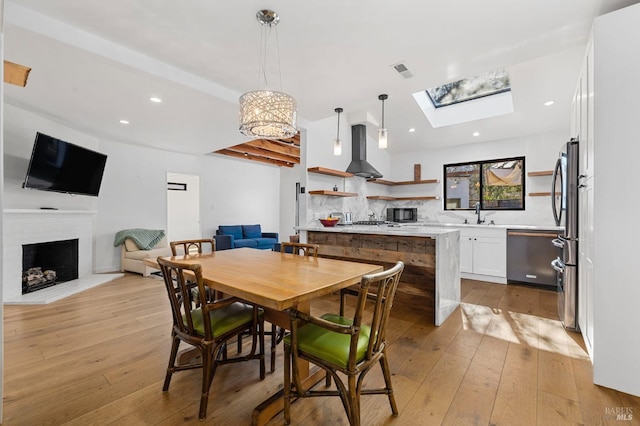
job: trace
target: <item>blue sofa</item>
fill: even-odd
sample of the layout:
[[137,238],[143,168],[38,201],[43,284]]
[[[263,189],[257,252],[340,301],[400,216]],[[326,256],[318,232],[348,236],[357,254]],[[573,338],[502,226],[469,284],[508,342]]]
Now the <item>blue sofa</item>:
[[216,250],[220,250],[246,247],[272,250],[274,245],[278,242],[278,233],[266,232],[262,232],[261,225],[223,225],[219,226],[214,237],[216,244]]

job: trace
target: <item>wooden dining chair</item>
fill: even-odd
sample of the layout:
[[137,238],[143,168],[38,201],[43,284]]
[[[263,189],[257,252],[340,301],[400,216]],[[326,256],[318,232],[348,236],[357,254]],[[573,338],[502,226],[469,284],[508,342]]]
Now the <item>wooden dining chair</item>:
[[[334,314],[325,314],[320,317],[314,317],[293,309],[289,310],[291,329],[291,333],[284,338],[285,352],[284,411],[285,424],[290,424],[291,400],[299,397],[340,396],[351,426],[360,426],[360,394],[387,394],[393,416],[399,415],[393,392],[389,367],[386,352],[386,329],[398,284],[404,265],[401,261],[390,269],[376,274],[364,275],[361,280],[360,290],[354,316],[349,318]],[[297,363],[301,358],[322,368],[336,383],[336,390],[304,390]],[[385,383],[385,388],[374,389],[363,388],[364,377],[377,362],[381,367]],[[366,301],[374,299],[373,314],[371,321],[365,324],[363,318]],[[374,283],[376,287],[375,293],[371,296],[368,291]],[[344,383],[338,373],[347,375],[347,384]],[[292,378],[295,391],[292,392]]]
[[[200,265],[180,263],[158,257],[157,261],[160,266],[172,311],[173,322],[171,352],[163,387],[163,391],[168,391],[173,372],[197,368],[202,368],[202,384],[199,414],[201,420],[206,418],[209,391],[218,365],[258,359],[260,369],[260,380],[265,379],[264,344],[264,311],[232,297],[211,302],[204,296],[206,294]],[[223,357],[227,341],[243,332],[251,332],[252,342],[249,353],[232,358]],[[182,365],[176,363],[177,354],[181,341],[198,349],[202,361],[198,363]],[[192,288],[198,288],[198,292],[193,292]],[[199,297],[197,303],[192,298]],[[194,304],[200,307],[193,308]]]
[[213,253],[216,249],[216,244],[214,239],[195,239],[191,240],[171,241],[170,244],[172,255],[175,256],[185,254],[201,254],[208,249]]
[[[319,245],[315,244],[309,244],[290,242],[282,242],[280,248],[280,253],[288,253],[306,256],[309,257],[317,257],[318,255]],[[271,332],[267,332],[271,337],[271,347],[270,370],[271,372],[275,371],[276,346],[281,342],[284,337],[285,330],[282,328],[272,324],[271,328]]]
[[318,255],[319,245],[315,244],[308,244],[292,242],[282,242],[280,248],[280,253],[290,253],[302,255],[307,256],[317,257]]
[[[190,240],[171,241],[170,244],[172,255],[175,256],[186,254],[201,254],[209,249],[210,253],[216,251],[216,244],[214,239],[194,239]],[[213,301],[219,297],[218,293],[214,290],[206,286],[205,290],[208,301]],[[198,299],[197,294],[198,289],[193,287],[192,293],[193,291],[196,304]],[[241,348],[237,350],[240,352]]]

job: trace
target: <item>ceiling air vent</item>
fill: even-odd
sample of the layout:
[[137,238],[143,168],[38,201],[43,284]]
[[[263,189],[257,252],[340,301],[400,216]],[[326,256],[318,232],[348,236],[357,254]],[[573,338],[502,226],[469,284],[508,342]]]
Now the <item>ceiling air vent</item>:
[[413,75],[408,69],[405,64],[401,63],[399,63],[391,66],[403,77],[406,79],[413,77]]

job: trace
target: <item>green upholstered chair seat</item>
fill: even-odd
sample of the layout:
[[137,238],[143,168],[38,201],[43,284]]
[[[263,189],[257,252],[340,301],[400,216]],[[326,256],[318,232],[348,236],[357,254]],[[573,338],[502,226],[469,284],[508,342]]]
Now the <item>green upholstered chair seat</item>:
[[[225,307],[211,311],[210,310],[211,326],[213,337],[217,337],[245,324],[251,322],[253,313],[252,307],[240,302],[236,302]],[[192,316],[196,333],[203,336],[205,333],[204,329],[203,316],[201,308],[197,308],[192,311]],[[183,314],[183,320],[186,326],[186,319]],[[259,310],[259,315],[263,314],[263,310]]]
[[[347,367],[349,357],[350,343],[351,335],[337,333],[318,326],[313,324],[306,324],[298,329],[298,346],[299,350],[332,363],[343,368]],[[358,341],[356,361],[359,362],[363,360],[365,356],[371,331],[369,325],[362,325]],[[353,320],[334,314],[327,313],[321,316],[322,319],[338,324],[345,325],[351,325]],[[290,336],[285,336],[285,343],[290,345],[291,341]]]

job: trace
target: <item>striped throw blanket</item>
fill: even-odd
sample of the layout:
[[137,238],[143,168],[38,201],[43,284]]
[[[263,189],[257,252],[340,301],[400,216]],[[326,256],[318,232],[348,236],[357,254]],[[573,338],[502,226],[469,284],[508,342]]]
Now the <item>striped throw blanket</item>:
[[122,245],[127,238],[132,239],[141,250],[151,250],[163,238],[165,234],[164,230],[154,230],[137,228],[135,229],[130,229],[117,232],[114,241],[114,248]]

